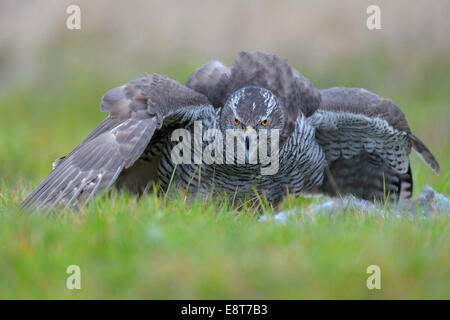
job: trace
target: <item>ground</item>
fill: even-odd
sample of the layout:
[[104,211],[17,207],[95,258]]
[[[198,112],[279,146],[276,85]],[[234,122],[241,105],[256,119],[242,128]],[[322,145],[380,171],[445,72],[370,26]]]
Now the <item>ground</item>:
[[[425,210],[418,205],[416,210],[400,206],[398,212],[381,208],[354,206],[329,206],[329,198],[289,198],[284,201],[282,207],[286,212],[295,209],[295,214],[274,217],[269,210],[263,219],[252,211],[231,209],[223,202],[188,201],[183,194],[171,194],[159,198],[151,194],[139,200],[126,194],[113,193],[95,200],[78,214],[68,211],[55,216],[21,214],[18,204],[49,172],[53,160],[67,153],[91,131],[104,115],[97,110],[103,92],[130,79],[102,76],[80,68],[60,77],[52,76],[38,84],[24,83],[11,89],[0,91],[0,240],[0,298],[287,298],[394,298],[450,298],[450,238],[448,213],[432,206]],[[400,77],[401,72],[387,58],[378,56],[366,61],[345,61],[331,65],[326,71],[302,70],[320,88],[336,85],[364,87],[394,101],[404,110],[414,132],[426,142],[441,163],[441,176],[435,177],[416,155],[411,155],[416,197],[429,185],[445,197],[450,195],[449,90],[450,58],[431,59],[420,64],[407,80]],[[68,290],[66,286],[68,265],[79,265],[81,272],[81,290]],[[366,285],[367,269],[372,264],[381,268],[381,290],[369,290]],[[192,68],[187,65],[177,74],[168,74],[182,82]],[[364,67],[352,68],[355,63]]]

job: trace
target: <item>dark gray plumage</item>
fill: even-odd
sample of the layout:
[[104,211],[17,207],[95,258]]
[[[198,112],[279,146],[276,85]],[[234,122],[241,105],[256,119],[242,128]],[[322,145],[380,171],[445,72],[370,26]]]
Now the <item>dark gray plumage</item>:
[[439,172],[439,164],[425,145],[417,137],[412,134],[405,116],[401,109],[392,102],[364,89],[354,88],[335,87],[321,90],[321,106],[316,114],[311,117],[312,124],[316,127],[316,138],[325,152],[327,159],[327,167],[325,180],[323,185],[319,187],[320,191],[332,194],[351,193],[366,199],[375,198],[382,198],[388,194],[399,195],[408,199],[412,194],[413,183],[409,160],[411,145],[437,175]]
[[[404,115],[396,105],[364,89],[332,88],[320,91],[299,72],[291,67],[288,62],[274,55],[242,52],[230,68],[217,61],[209,62],[194,72],[183,85],[164,76],[151,74],[109,91],[103,96],[100,109],[110,114],[88,137],[67,156],[55,163],[55,170],[23,201],[23,206],[50,209],[57,205],[73,206],[88,202],[94,194],[107,191],[116,180],[119,186],[139,189],[154,180],[160,182],[165,189],[171,182],[198,195],[212,192],[224,192],[241,199],[255,192],[265,195],[275,206],[287,192],[298,196],[301,192],[323,192],[331,194],[352,193],[365,199],[382,198],[387,195],[409,197],[412,191],[412,177],[408,157],[412,146],[438,175],[439,165],[425,145],[412,134]],[[223,133],[229,128],[280,129],[279,168],[275,174],[261,175],[262,164],[214,163],[203,157],[200,164],[194,161],[175,165],[170,155],[178,141],[172,141],[171,134],[175,128],[183,128],[195,133],[195,121],[201,121],[203,130],[216,129]],[[225,155],[231,150],[223,149]],[[197,147],[194,141],[193,154]]]

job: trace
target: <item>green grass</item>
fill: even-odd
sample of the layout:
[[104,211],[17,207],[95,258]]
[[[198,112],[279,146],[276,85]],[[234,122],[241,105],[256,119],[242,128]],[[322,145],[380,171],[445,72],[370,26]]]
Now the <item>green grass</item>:
[[[59,216],[38,214],[30,215],[19,212],[18,204],[49,172],[53,160],[67,153],[89,133],[104,116],[97,108],[101,96],[106,90],[128,80],[121,77],[100,77],[95,73],[81,68],[66,74],[55,70],[40,85],[28,84],[0,92],[0,298],[288,298],[450,298],[450,239],[448,215],[441,215],[431,219],[383,217],[370,212],[349,211],[332,214],[322,213],[312,217],[302,214],[289,218],[286,224],[279,225],[270,221],[262,222],[250,211],[235,211],[218,201],[203,205],[201,201],[191,202],[179,194],[171,194],[166,201],[151,194],[138,200],[128,195],[115,193],[96,199],[79,214],[68,211]],[[404,110],[414,132],[425,141],[441,163],[441,177],[435,177],[416,155],[412,157],[416,196],[426,183],[447,196],[450,192],[450,147],[449,138],[450,100],[449,57],[423,61],[409,77],[399,78],[400,72],[389,58],[376,56],[372,61],[345,61],[328,66],[322,70],[302,70],[319,88],[336,85],[365,87],[393,100]],[[81,290],[66,290],[66,267],[74,264],[80,266],[82,275]],[[374,264],[381,267],[381,290],[368,290],[366,286],[366,267]],[[307,209],[315,200],[302,198],[286,200],[282,206]],[[182,82],[189,68],[180,67],[180,74],[169,74]]]
[[[162,198],[151,195],[139,201],[124,195],[98,199],[79,214],[67,212],[61,216],[25,215],[13,209],[21,196],[6,193],[2,198],[0,205],[11,209],[1,213],[0,236],[0,269],[2,273],[0,285],[0,298],[234,298],[449,298],[450,235],[448,231],[448,217],[441,216],[431,220],[386,218],[365,212],[349,212],[332,216],[322,213],[312,218],[305,215],[290,218],[284,226],[271,222],[258,222],[254,215],[228,211],[224,206],[213,202],[205,206],[199,201],[190,202],[177,195],[165,204]],[[73,291],[65,289],[66,268],[73,264],[81,266],[82,289]],[[366,288],[366,267],[374,264],[381,267],[382,289],[371,291]],[[293,201],[296,207],[305,208],[310,202],[302,198]]]

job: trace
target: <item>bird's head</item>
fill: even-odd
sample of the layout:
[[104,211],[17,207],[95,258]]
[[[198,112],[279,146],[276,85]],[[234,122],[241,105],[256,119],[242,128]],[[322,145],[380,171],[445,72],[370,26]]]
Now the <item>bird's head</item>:
[[223,132],[227,129],[239,129],[243,130],[252,129],[257,131],[260,129],[282,129],[284,125],[284,115],[278,99],[271,91],[260,87],[250,86],[238,90],[231,94],[222,109],[220,119],[220,126]]

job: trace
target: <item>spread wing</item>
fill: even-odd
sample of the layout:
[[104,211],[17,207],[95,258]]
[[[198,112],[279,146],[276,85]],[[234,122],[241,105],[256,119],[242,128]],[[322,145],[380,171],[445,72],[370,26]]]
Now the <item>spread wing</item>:
[[213,108],[206,97],[169,78],[155,74],[147,74],[147,76],[110,90],[103,96],[100,107],[102,111],[108,112],[109,116],[100,123],[87,138],[68,155],[58,162],[55,168],[49,175],[22,203],[23,207],[43,208],[50,209],[57,205],[71,206],[83,202],[87,203],[95,193],[107,191],[123,170],[130,167],[142,154],[147,147],[154,133],[162,127],[166,120],[173,116],[178,120],[180,115],[188,116],[203,108]]
[[323,185],[319,188],[323,192],[333,194],[352,193],[360,197],[368,199],[378,198],[383,199],[386,195],[406,197],[411,197],[413,184],[410,166],[409,155],[412,147],[435,172],[439,175],[439,164],[423,142],[412,133],[404,114],[399,107],[392,102],[364,89],[337,87],[321,90],[321,105],[317,112],[308,119],[316,130],[316,140],[324,150],[328,164]]

